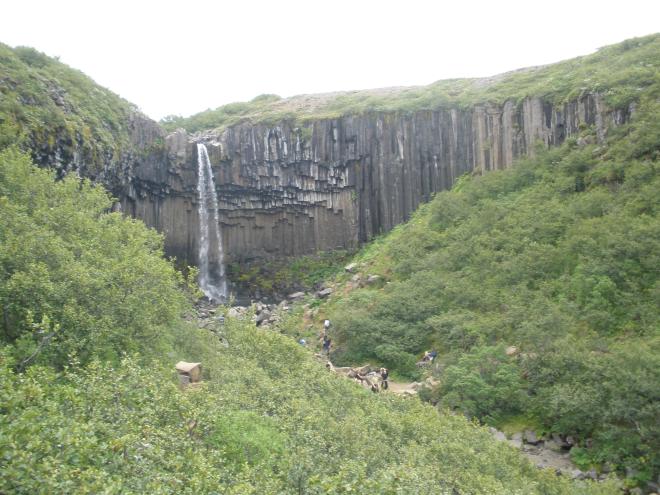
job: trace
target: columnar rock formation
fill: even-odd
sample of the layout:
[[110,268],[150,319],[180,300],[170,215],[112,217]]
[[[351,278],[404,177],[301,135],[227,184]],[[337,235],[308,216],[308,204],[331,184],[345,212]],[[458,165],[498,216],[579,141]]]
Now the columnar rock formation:
[[448,188],[465,172],[482,172],[509,167],[517,157],[533,153],[537,141],[547,146],[558,145],[585,126],[595,125],[600,139],[609,127],[625,122],[633,111],[610,111],[599,95],[586,95],[578,100],[557,107],[536,98],[526,99],[519,104],[483,105],[468,109],[453,108],[411,113],[375,113],[314,121],[300,126],[285,122],[275,125],[241,124],[219,131],[189,136],[182,130],[167,137],[168,157],[163,163],[136,167],[118,190],[123,209],[166,234],[166,252],[188,263],[195,263],[199,233],[195,193],[197,162],[195,142],[204,142],[208,148],[216,182],[225,252],[229,261],[276,258],[338,248],[352,248],[406,220],[420,203],[429,199],[433,193]]

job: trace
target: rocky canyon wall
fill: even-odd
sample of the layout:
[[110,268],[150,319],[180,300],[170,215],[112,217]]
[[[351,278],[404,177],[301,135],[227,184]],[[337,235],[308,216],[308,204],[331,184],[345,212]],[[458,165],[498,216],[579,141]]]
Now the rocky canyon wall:
[[298,127],[285,121],[276,125],[240,124],[221,131],[192,135],[179,131],[166,137],[167,154],[126,170],[114,189],[125,211],[166,234],[166,252],[187,263],[195,265],[199,232],[196,199],[197,152],[194,142],[204,142],[208,148],[216,183],[225,251],[228,262],[279,258],[338,248],[352,248],[406,220],[420,203],[429,199],[434,192],[450,188],[457,178],[467,172],[483,172],[510,167],[516,158],[533,152],[537,140],[548,146],[558,145],[585,126],[594,125],[601,140],[609,127],[626,122],[632,111],[610,111],[599,95],[586,95],[578,100],[556,107],[537,98],[529,98],[519,104],[487,105],[410,113],[375,113],[314,121]]

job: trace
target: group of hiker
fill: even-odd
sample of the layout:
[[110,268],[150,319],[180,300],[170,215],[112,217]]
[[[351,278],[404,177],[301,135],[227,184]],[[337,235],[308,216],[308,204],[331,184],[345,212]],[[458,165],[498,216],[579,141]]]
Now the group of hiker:
[[434,360],[437,355],[438,354],[436,350],[432,350],[430,351],[425,351],[424,355],[422,359],[422,362],[426,362],[430,363]]
[[[388,389],[389,372],[386,368],[382,367],[375,371],[366,366],[358,368],[346,367],[336,367],[328,360],[326,365],[330,370],[344,375],[349,378],[355,379],[359,383],[375,392]],[[329,331],[331,324],[327,318],[324,322],[322,331],[319,334],[319,341],[322,347],[322,352],[316,356],[320,357],[324,356],[328,359],[331,349],[332,341],[329,335]],[[432,349],[424,352],[422,359],[418,362],[418,366],[424,366],[428,365],[434,361],[438,354],[436,350]],[[302,338],[298,341],[303,346],[307,344],[306,339]]]
[[[322,352],[327,356],[329,355],[332,343],[332,341],[327,332],[328,332],[330,325],[330,321],[326,319],[324,323],[323,331],[319,335],[319,340],[322,346]],[[305,346],[308,344],[305,338],[301,338],[297,341],[300,345]]]
[[352,379],[374,392],[379,392],[383,390],[387,390],[389,387],[388,381],[389,377],[389,373],[387,369],[383,367],[377,370],[372,370],[369,365],[353,368],[355,367],[336,367],[328,360],[326,363],[326,367],[331,371],[344,376],[347,378]]

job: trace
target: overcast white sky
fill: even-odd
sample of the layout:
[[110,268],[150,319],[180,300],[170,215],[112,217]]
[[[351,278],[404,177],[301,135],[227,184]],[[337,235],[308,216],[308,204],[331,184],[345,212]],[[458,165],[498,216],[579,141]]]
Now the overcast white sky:
[[0,41],[13,46],[28,44],[82,71],[131,102],[155,119],[171,114],[187,115],[234,101],[245,101],[265,92],[288,96],[298,94],[404,85],[421,85],[445,78],[487,76],[521,67],[543,64],[593,52],[597,47],[660,31],[660,4],[657,0],[545,1],[443,1],[331,0],[213,1],[195,0],[125,1],[16,0],[2,3],[0,22]]

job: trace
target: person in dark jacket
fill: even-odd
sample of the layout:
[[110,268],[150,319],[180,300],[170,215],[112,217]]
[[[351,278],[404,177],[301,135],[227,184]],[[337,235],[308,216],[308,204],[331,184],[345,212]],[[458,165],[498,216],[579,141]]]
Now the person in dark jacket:
[[389,377],[388,370],[385,368],[380,368],[380,373],[382,380],[382,389],[384,390],[388,389],[388,375]]

